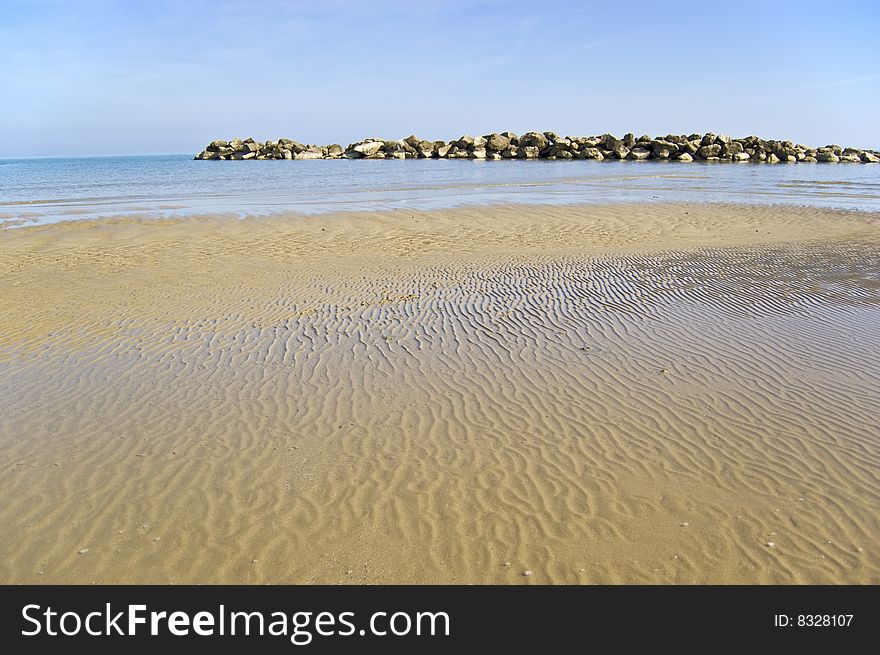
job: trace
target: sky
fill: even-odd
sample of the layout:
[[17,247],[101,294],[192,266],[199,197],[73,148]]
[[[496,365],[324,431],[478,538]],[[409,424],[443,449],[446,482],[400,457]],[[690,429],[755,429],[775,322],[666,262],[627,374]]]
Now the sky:
[[213,139],[251,136],[256,139],[287,137],[310,143],[349,143],[370,136],[399,139],[412,133],[431,140],[501,131],[551,130],[570,135],[716,132],[792,140],[814,146],[831,143],[880,149],[880,1],[719,2],[460,1],[228,0],[0,0],[0,157],[15,157],[196,152]]

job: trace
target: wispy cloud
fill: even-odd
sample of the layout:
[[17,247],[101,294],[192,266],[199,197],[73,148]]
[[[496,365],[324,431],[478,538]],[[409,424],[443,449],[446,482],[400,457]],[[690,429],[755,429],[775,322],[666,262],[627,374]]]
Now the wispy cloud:
[[570,54],[576,54],[601,48],[623,41],[623,37],[610,37],[606,38],[603,38],[583,43],[576,44],[569,51]]

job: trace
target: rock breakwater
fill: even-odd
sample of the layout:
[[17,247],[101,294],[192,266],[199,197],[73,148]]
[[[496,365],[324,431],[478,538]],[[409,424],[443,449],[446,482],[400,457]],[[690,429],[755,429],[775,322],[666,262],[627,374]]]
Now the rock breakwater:
[[493,133],[477,137],[466,135],[450,141],[432,141],[412,135],[400,140],[369,138],[344,146],[339,144],[321,145],[305,144],[286,138],[262,142],[251,139],[215,140],[195,156],[195,160],[264,160],[271,159],[294,160],[319,159],[406,159],[425,158],[498,160],[513,159],[669,160],[682,162],[705,161],[788,163],[800,162],[809,163],[880,163],[880,151],[832,145],[812,147],[790,141],[767,140],[754,136],[736,138],[714,133],[651,137],[646,135],[637,137],[631,132],[620,138],[610,134],[595,136],[563,136],[548,132],[527,132],[521,135],[510,132]]

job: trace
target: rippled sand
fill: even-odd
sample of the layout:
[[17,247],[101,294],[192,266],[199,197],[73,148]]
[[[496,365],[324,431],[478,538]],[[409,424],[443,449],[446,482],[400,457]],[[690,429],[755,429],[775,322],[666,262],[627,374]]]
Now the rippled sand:
[[432,213],[393,212],[286,219],[86,222],[0,231],[0,582],[487,583],[880,583],[880,237],[877,215],[782,208],[642,205],[619,207],[480,208]]

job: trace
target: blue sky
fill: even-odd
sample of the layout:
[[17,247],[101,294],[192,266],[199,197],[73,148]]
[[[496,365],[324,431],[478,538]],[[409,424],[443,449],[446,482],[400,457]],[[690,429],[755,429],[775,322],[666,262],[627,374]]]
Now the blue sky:
[[556,2],[458,1],[362,2],[331,1],[0,0],[0,157],[23,156],[195,152],[211,139],[250,136],[261,139],[285,136],[314,143],[349,142],[366,136],[403,137],[413,132],[434,139],[495,131],[554,130],[565,134],[720,132],[797,140],[814,146],[829,143],[880,148],[880,2],[811,2]]

